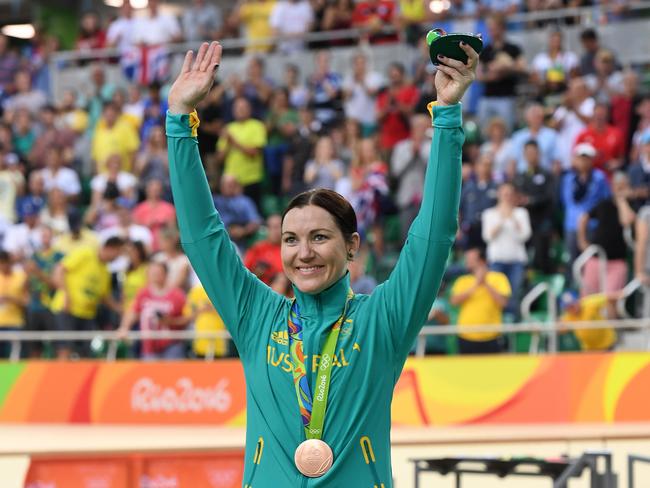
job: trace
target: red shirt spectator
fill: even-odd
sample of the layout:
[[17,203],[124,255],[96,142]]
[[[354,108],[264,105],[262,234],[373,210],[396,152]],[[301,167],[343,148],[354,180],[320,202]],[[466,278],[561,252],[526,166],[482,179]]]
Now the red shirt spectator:
[[256,243],[248,249],[244,259],[244,265],[262,281],[266,284],[270,286],[277,275],[283,272],[281,254],[281,217],[278,215],[270,215],[267,220],[268,235],[266,240],[260,241]]
[[270,285],[277,274],[282,272],[282,262],[280,252],[280,246],[267,241],[261,241],[250,247],[245,256],[244,265],[262,281],[268,285]]
[[365,35],[373,42],[378,43],[398,40],[396,34],[380,34],[379,32],[383,27],[392,25],[395,9],[395,3],[391,0],[369,0],[356,3],[352,16],[352,27],[361,28],[367,31]]
[[152,180],[147,184],[146,191],[146,199],[135,207],[133,211],[133,221],[138,224],[149,228],[153,237],[152,247],[153,251],[159,251],[159,243],[160,233],[165,226],[176,223],[175,209],[173,205],[161,199],[163,188],[161,180]]
[[405,81],[403,65],[394,62],[389,69],[390,87],[377,97],[377,110],[379,125],[380,145],[383,150],[391,150],[399,142],[408,138],[410,134],[408,121],[414,110],[419,98],[419,92],[417,88]]
[[102,28],[99,16],[94,12],[88,12],[82,15],[80,29],[79,37],[76,42],[76,48],[80,51],[89,51],[104,48],[106,43],[106,33]]
[[618,128],[622,131],[625,144],[624,153],[628,158],[632,139],[633,133],[638,117],[636,110],[641,101],[641,97],[639,93],[639,78],[635,71],[626,71],[623,76],[623,88],[622,92],[612,96],[612,125]]
[[[166,287],[167,269],[162,263],[151,263],[149,267],[147,285],[139,290],[134,300],[132,307],[124,317],[121,329],[125,331],[129,329],[134,321],[139,319],[140,329],[144,331],[153,331],[183,328],[182,314],[186,299],[184,292],[176,287]],[[167,339],[157,339],[142,341],[142,357],[150,357],[161,353],[178,341]]]
[[617,127],[613,126],[608,123],[608,114],[609,108],[607,104],[598,103],[595,108],[592,123],[577,136],[575,144],[587,143],[592,145],[598,151],[593,163],[595,168],[603,170],[607,175],[609,179],[614,172],[622,166],[625,149],[625,141],[623,132]]

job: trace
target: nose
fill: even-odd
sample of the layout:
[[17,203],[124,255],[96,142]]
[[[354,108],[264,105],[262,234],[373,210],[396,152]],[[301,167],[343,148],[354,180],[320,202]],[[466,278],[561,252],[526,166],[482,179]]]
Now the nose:
[[299,246],[298,254],[298,258],[302,261],[306,262],[312,259],[314,255],[313,250],[311,244],[308,240],[304,240],[306,241],[301,242]]

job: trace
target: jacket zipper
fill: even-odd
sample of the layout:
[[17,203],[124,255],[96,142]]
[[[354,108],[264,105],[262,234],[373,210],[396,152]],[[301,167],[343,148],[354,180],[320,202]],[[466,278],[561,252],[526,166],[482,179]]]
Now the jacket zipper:
[[243,488],[253,488],[253,481],[255,477],[256,471],[261,461],[264,446],[264,442],[263,437],[259,437],[256,447],[253,462],[253,467],[249,479],[248,483],[244,484]]

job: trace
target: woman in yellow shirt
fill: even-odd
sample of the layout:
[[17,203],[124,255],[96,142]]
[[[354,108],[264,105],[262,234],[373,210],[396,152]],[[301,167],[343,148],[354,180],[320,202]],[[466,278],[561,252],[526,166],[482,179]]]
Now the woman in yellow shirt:
[[[26,274],[21,270],[13,269],[11,257],[7,251],[0,251],[0,329],[6,330],[23,328],[25,323],[25,309],[28,303],[29,296],[28,294]],[[10,343],[0,341],[0,359],[8,357],[10,352]]]
[[123,310],[128,310],[132,303],[138,291],[146,285],[147,279],[148,255],[145,247],[143,243],[139,241],[132,241],[127,244],[127,253],[130,263],[124,277],[122,288],[122,300]]

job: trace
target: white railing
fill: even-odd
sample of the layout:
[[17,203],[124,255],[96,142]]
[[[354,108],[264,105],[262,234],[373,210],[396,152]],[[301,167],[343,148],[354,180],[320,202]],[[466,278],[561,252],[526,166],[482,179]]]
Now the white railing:
[[[531,312],[532,304],[539,298],[547,293],[547,320],[551,323],[555,323],[557,318],[557,297],[550,284],[546,282],[542,282],[533,287],[524,297],[521,302],[521,316],[524,322],[531,322]],[[529,354],[538,354],[540,343],[540,333],[533,333],[529,349]],[[549,350],[557,350],[557,331],[553,330],[549,330],[548,335]]]
[[641,288],[642,284],[639,280],[633,279],[623,288],[622,292],[622,296],[617,300],[616,305],[617,315],[622,318],[627,319],[632,318],[627,311],[626,304],[628,298]]
[[[650,317],[641,319],[626,319],[583,322],[562,322],[548,323],[535,321],[512,324],[490,324],[467,327],[455,325],[435,325],[423,326],[418,339],[428,336],[456,336],[460,333],[469,331],[474,332],[497,332],[502,334],[519,333],[531,333],[535,334],[546,333],[558,334],[563,332],[587,329],[614,329],[618,331],[643,331],[650,339]],[[23,331],[0,331],[0,342],[9,342],[13,345],[10,360],[15,361],[19,360],[22,343],[35,341],[42,342],[69,341],[102,341],[115,344],[115,346],[109,346],[106,359],[112,361],[116,359],[117,344],[122,340],[115,331],[47,331],[43,332]],[[131,331],[123,338],[129,341],[137,341],[157,339],[168,339],[182,341],[189,341],[198,339],[219,340],[230,340],[231,336],[227,331],[199,332],[191,330],[181,331]],[[548,353],[557,353],[557,342],[552,340],[549,344]],[[419,358],[425,355],[424,348],[419,349],[416,354]],[[650,350],[650,340],[647,340],[642,350]],[[214,356],[214,349],[204,359],[211,360]],[[209,345],[214,348],[214,342],[210,341]]]
[[604,249],[600,246],[593,244],[585,249],[575,260],[572,268],[574,281],[580,287],[582,283],[582,271],[586,264],[592,257],[597,256],[599,267],[599,290],[602,294],[606,290],[607,272],[607,257]]

